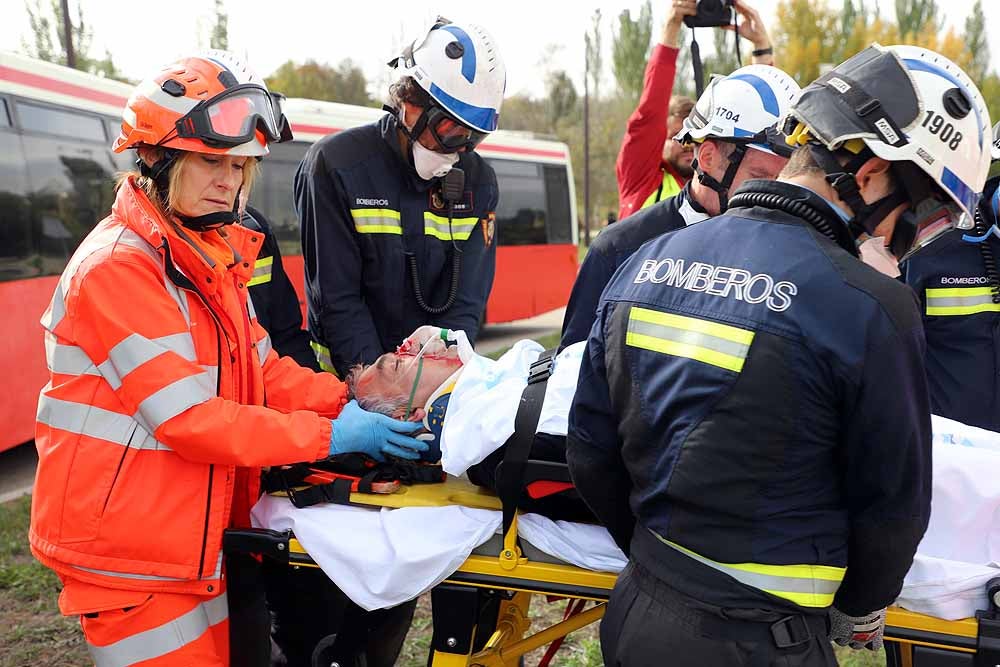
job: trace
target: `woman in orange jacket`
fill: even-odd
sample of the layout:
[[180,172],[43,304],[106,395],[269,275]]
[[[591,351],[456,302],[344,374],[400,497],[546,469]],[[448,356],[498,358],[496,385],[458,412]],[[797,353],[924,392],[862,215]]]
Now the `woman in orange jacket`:
[[140,84],[129,99],[114,150],[137,149],[139,171],[121,179],[111,214],[86,237],[71,259],[42,318],[50,377],[39,398],[36,432],[39,459],[30,533],[32,553],[64,580],[59,606],[65,615],[79,615],[91,654],[99,667],[140,664],[145,667],[229,665],[228,616],[221,545],[225,528],[249,526],[249,511],[259,494],[259,467],[320,459],[349,451],[416,458],[427,445],[410,436],[419,427],[361,410],[334,376],[314,373],[272,352],[268,336],[258,324],[247,289],[262,236],[237,224],[267,144],[291,138],[278,98],[239,59],[218,51],[176,62]]

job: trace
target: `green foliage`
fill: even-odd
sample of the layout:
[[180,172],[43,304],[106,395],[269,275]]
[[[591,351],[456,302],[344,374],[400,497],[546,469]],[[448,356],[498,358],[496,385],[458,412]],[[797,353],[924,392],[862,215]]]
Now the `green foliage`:
[[627,8],[619,14],[619,28],[612,40],[612,65],[619,91],[633,103],[637,102],[642,91],[645,67],[648,56],[652,31],[652,12],[650,0],[643,3],[637,20],[633,20]]
[[550,125],[554,127],[577,110],[578,95],[572,80],[563,69],[549,73],[546,79],[548,115]]
[[938,16],[938,9],[936,0],[895,0],[896,23],[898,27],[901,38],[905,41],[923,31],[929,25],[934,32],[939,32],[941,28],[941,22]]
[[990,60],[989,45],[986,30],[985,18],[981,0],[976,0],[971,12],[965,22],[964,41],[966,50],[970,55],[970,62],[966,71],[973,80],[980,83],[989,72]]
[[[64,27],[62,7],[60,0],[50,0],[47,6],[43,6],[43,0],[25,0],[25,6],[29,19],[31,40],[22,39],[22,51],[32,57],[62,65],[67,65],[66,37]],[[77,5],[77,16],[75,22],[71,21],[71,37],[76,60],[76,69],[110,78],[127,81],[118,71],[113,62],[110,53],[106,50],[103,58],[97,58],[91,55],[92,31],[84,20],[82,0]]]
[[212,29],[210,40],[210,47],[216,49],[228,50],[229,46],[228,37],[228,15],[225,10],[222,0],[215,0],[214,6],[215,22]]
[[367,81],[361,68],[348,58],[335,67],[310,60],[300,65],[290,60],[284,63],[267,78],[266,82],[271,91],[282,93],[288,97],[298,97],[366,106],[373,106],[373,101],[367,91]]

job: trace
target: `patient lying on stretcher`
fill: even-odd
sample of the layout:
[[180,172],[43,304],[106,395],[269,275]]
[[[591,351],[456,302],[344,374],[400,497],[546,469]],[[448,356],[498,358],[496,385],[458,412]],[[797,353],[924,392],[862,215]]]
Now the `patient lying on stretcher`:
[[[528,340],[520,341],[498,360],[492,360],[474,353],[464,333],[424,326],[417,330],[393,352],[382,355],[374,364],[353,369],[348,378],[349,387],[362,407],[398,418],[423,421],[431,439],[428,460],[440,459],[445,472],[457,476],[467,472],[471,481],[494,489],[494,471],[503,454],[502,445],[513,435],[515,418],[530,367],[543,350],[539,344]],[[575,389],[584,343],[564,349],[554,360],[552,376],[548,380],[531,458],[565,463],[565,439],[569,409]]]

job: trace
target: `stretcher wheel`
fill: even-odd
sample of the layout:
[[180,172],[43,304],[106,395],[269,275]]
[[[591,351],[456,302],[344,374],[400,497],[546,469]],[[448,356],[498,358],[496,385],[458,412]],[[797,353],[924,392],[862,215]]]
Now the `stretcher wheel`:
[[996,610],[1000,611],[1000,577],[996,577],[988,581],[986,585],[987,597],[990,603]]

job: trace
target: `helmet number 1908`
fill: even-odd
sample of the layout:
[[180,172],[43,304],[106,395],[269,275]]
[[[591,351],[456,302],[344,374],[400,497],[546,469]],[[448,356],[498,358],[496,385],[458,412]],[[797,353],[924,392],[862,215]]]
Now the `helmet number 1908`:
[[956,130],[951,122],[946,122],[944,118],[933,110],[928,110],[922,126],[928,129],[932,135],[936,136],[952,150],[956,150],[961,143],[963,136],[961,132]]

